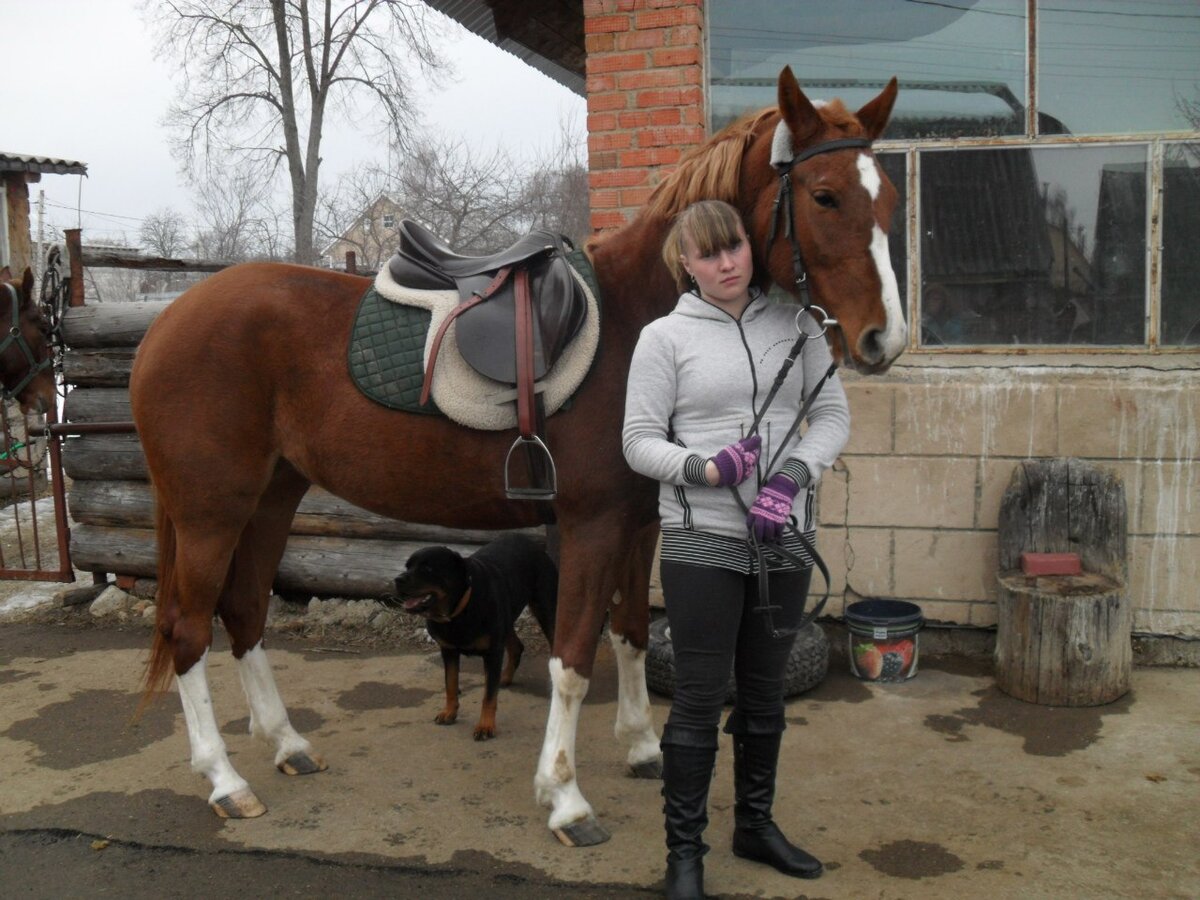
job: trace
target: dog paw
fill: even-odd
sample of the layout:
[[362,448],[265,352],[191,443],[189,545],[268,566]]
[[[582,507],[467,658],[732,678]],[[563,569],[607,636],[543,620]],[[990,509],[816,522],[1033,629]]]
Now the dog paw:
[[494,726],[486,726],[481,724],[476,726],[473,733],[475,741],[485,741],[495,738],[496,734]]
[[457,711],[443,710],[437,714],[434,720],[435,723],[441,725],[449,725],[454,724],[457,718]]

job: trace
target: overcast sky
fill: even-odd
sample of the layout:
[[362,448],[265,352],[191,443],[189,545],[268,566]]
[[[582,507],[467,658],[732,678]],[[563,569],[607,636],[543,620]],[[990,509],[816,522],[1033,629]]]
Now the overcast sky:
[[[168,149],[163,121],[174,90],[172,66],[153,57],[152,41],[133,0],[0,0],[0,19],[4,24],[4,97],[0,121],[0,151],[79,160],[88,165],[88,176],[46,175],[30,189],[35,207],[40,189],[45,193],[47,221],[59,227],[75,227],[81,218],[85,240],[122,239],[135,244],[141,219],[169,205],[189,216],[192,202]],[[577,131],[584,129],[584,99],[501,50],[450,22],[443,50],[457,68],[458,80],[437,93],[426,91],[423,105],[430,126],[445,133],[468,136],[476,143],[499,145],[514,156],[525,159],[556,144],[562,119],[573,118]],[[327,185],[355,162],[385,158],[385,148],[368,132],[327,134],[323,146],[322,182]],[[33,228],[37,239],[37,209],[33,209]]]

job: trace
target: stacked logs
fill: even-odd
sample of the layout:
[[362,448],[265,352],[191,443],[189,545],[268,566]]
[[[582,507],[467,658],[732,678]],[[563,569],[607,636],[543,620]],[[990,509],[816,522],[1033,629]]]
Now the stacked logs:
[[[276,580],[277,591],[318,596],[377,597],[392,589],[392,581],[411,552],[427,544],[444,544],[467,554],[496,536],[499,532],[456,530],[402,522],[369,513],[314,486],[301,503]],[[153,501],[144,456],[136,433],[122,434],[90,434],[66,439],[63,454],[64,471],[69,480],[68,505],[72,522],[70,552],[76,570],[151,578],[157,573]],[[153,301],[73,307],[64,314],[64,336],[69,349],[64,358],[64,379],[71,388],[64,405],[64,420],[71,423],[131,422],[128,381],[136,348],[148,326],[171,301]]]

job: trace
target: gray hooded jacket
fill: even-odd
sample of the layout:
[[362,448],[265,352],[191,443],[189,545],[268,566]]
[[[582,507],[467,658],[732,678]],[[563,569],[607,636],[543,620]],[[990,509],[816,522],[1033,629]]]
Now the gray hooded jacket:
[[[659,508],[664,532],[664,557],[670,531],[695,531],[741,540],[747,537],[745,517],[728,488],[707,486],[703,477],[704,462],[726,446],[744,437],[797,337],[797,306],[773,303],[760,294],[754,297],[738,320],[694,294],[685,293],[670,314],[645,326],[634,353],[628,378],[622,451],[633,470],[660,482]],[[763,471],[792,424],[806,396],[831,365],[831,355],[824,338],[807,340],[801,355],[758,428],[763,440],[758,475],[744,481],[738,491],[748,508],[762,483],[776,471],[785,471],[803,488],[793,511],[808,510],[800,524],[804,531],[813,530],[811,491],[823,472],[833,464],[849,436],[849,412],[843,387],[836,374],[829,379],[809,411],[806,432],[793,435],[772,472]],[[810,332],[815,326],[801,317]]]

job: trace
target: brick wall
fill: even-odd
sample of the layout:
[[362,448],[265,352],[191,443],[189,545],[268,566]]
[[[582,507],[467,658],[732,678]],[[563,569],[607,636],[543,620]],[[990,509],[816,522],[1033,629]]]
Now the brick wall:
[[587,59],[587,92],[589,168],[592,228],[600,230],[618,227],[629,221],[686,149],[706,139],[703,69],[702,0],[584,0]]

